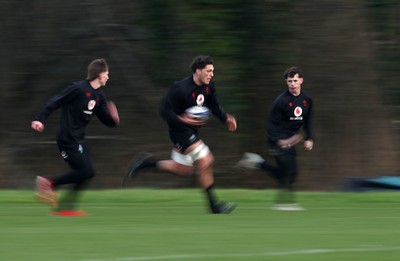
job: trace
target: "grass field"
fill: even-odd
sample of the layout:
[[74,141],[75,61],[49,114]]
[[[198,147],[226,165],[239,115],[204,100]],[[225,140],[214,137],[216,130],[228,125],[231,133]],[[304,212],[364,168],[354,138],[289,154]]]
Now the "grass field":
[[400,193],[395,192],[342,193],[324,192],[298,192],[298,200],[307,211],[288,212],[271,210],[275,190],[247,190],[231,189],[218,191],[220,198],[235,201],[238,205],[237,209],[229,215],[213,215],[207,214],[201,190],[176,190],[130,189],[127,190],[105,190],[89,191],[84,194],[80,207],[92,215],[85,217],[61,217],[48,215],[48,207],[32,201],[33,191],[9,190],[0,190],[0,260],[85,261],[192,260],[198,261],[209,260],[225,261],[286,260],[328,261],[363,260],[400,260]]

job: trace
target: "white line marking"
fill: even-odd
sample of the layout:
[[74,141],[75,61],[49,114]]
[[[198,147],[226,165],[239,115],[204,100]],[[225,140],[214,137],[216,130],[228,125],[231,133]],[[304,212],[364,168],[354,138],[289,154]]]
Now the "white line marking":
[[320,254],[331,253],[361,252],[371,252],[394,251],[400,251],[400,246],[398,247],[380,247],[358,248],[327,249],[310,249],[289,251],[277,252],[271,252],[249,253],[237,253],[215,254],[191,254],[171,255],[149,256],[137,256],[116,258],[106,259],[84,259],[79,261],[135,261],[158,260],[172,260],[187,259],[210,258],[225,258],[230,257],[234,258],[239,257],[248,257],[271,256],[279,256],[302,255]]
[[[188,209],[186,208],[195,209],[202,209],[203,207],[202,205],[196,206],[191,205],[173,206],[168,206],[169,201],[162,205],[150,203],[133,203],[129,202],[125,203],[118,203],[112,202],[110,203],[106,203],[108,205],[100,205],[105,203],[94,204],[86,204],[82,203],[84,208],[99,209],[112,209],[116,207],[129,206],[139,206],[142,208],[161,209],[159,210],[169,209],[167,210],[174,209]],[[355,210],[353,211],[360,210],[378,210],[392,208],[389,204],[385,206],[363,207],[318,207],[306,208],[306,211],[321,210]],[[12,208],[21,209],[30,209],[43,208],[43,205],[32,206],[30,205],[25,206],[21,204],[32,204],[24,202],[17,206],[7,206],[8,209]],[[258,209],[272,211],[271,208],[274,205],[272,204],[264,206],[246,206],[240,205],[240,209]]]

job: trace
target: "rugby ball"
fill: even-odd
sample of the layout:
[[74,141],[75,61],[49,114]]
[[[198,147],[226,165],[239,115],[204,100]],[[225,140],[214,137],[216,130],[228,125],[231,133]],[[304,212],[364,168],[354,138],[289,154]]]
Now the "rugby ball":
[[202,121],[207,121],[212,118],[212,112],[206,107],[198,106],[194,106],[186,109],[185,112],[188,117]]

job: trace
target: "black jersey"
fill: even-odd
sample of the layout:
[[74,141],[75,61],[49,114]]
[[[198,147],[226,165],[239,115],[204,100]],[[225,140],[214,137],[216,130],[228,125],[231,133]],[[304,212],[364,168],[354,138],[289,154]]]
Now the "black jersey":
[[186,125],[179,120],[176,116],[183,114],[187,108],[194,106],[203,106],[207,107],[212,111],[213,115],[219,118],[223,122],[227,120],[227,115],[223,108],[221,107],[217,98],[215,86],[214,87],[213,81],[206,85],[198,86],[193,82],[193,76],[189,76],[179,81],[173,83],[166,95],[160,110],[162,116],[169,126],[170,130],[183,131],[190,129],[196,130],[200,127],[196,126],[190,126]]
[[84,141],[85,130],[93,115],[97,116],[101,122],[110,127],[115,127],[116,124],[110,115],[107,107],[105,94],[101,88],[97,89],[92,88],[88,80],[73,83],[67,87],[57,95],[53,97],[48,101],[43,110],[34,118],[44,124],[51,113],[60,107],[62,108],[61,117],[57,139],[59,144],[66,145],[85,142]]
[[286,139],[301,131],[300,130],[304,125],[305,139],[314,139],[314,136],[312,128],[312,113],[313,101],[307,94],[302,91],[299,96],[294,96],[288,90],[277,97],[273,103],[270,111],[270,115],[268,125],[268,139],[270,143],[275,144],[280,139]]

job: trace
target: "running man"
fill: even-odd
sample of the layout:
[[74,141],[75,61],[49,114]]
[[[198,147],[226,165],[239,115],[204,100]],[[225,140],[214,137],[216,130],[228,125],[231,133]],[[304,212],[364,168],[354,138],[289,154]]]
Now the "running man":
[[229,213],[235,208],[235,204],[230,202],[218,202],[214,188],[213,163],[214,159],[213,155],[209,148],[199,136],[199,128],[206,122],[191,118],[185,114],[185,110],[193,106],[203,106],[207,107],[212,111],[213,115],[219,118],[221,122],[225,123],[229,131],[235,131],[237,127],[235,116],[226,113],[218,101],[214,84],[212,81],[214,74],[214,63],[212,57],[201,55],[194,58],[191,65],[192,75],[174,83],[167,93],[160,110],[161,115],[169,127],[169,135],[173,145],[170,160],[155,160],[150,153],[143,153],[137,156],[130,166],[128,172],[123,178],[123,182],[136,176],[140,170],[151,168],[178,175],[190,175],[195,167],[197,174],[197,181],[199,186],[203,189],[207,199],[210,213],[217,214],[222,214]]
[[[86,127],[89,123],[93,115],[96,115],[101,122],[107,126],[112,127],[116,127],[119,123],[119,117],[117,109],[114,103],[107,100],[103,88],[106,84],[109,78],[109,69],[105,59],[96,59],[89,64],[88,69],[87,79],[79,82],[73,83],[67,87],[57,95],[51,98],[43,109],[31,123],[31,128],[39,132],[43,132],[45,128],[45,124],[49,116],[57,109],[61,107],[62,109],[57,139],[57,144],[63,159],[68,163],[72,170],[70,172],[50,178],[38,176],[36,180],[37,191],[36,194],[36,200],[51,206],[55,208],[52,214],[59,215],[87,215],[82,211],[74,211],[75,204],[81,191],[86,188],[90,180],[95,174],[95,172],[84,137]],[[55,189],[64,184],[71,184],[70,190],[58,205],[57,195]]]
[[303,76],[302,71],[297,67],[291,67],[284,72],[284,76],[288,89],[276,98],[272,105],[269,118],[267,134],[270,155],[274,156],[276,163],[276,167],[268,163],[259,155],[254,153],[245,153],[242,159],[238,162],[238,166],[247,168],[260,169],[266,171],[279,185],[280,190],[276,200],[276,204],[272,209],[279,210],[303,210],[303,208],[295,203],[294,192],[294,183],[297,177],[298,173],[295,145],[299,143],[303,138],[300,132],[303,127],[305,134],[304,145],[304,149],[308,151],[312,150],[314,142],[314,136],[312,126],[312,118],[313,100],[302,90]]

